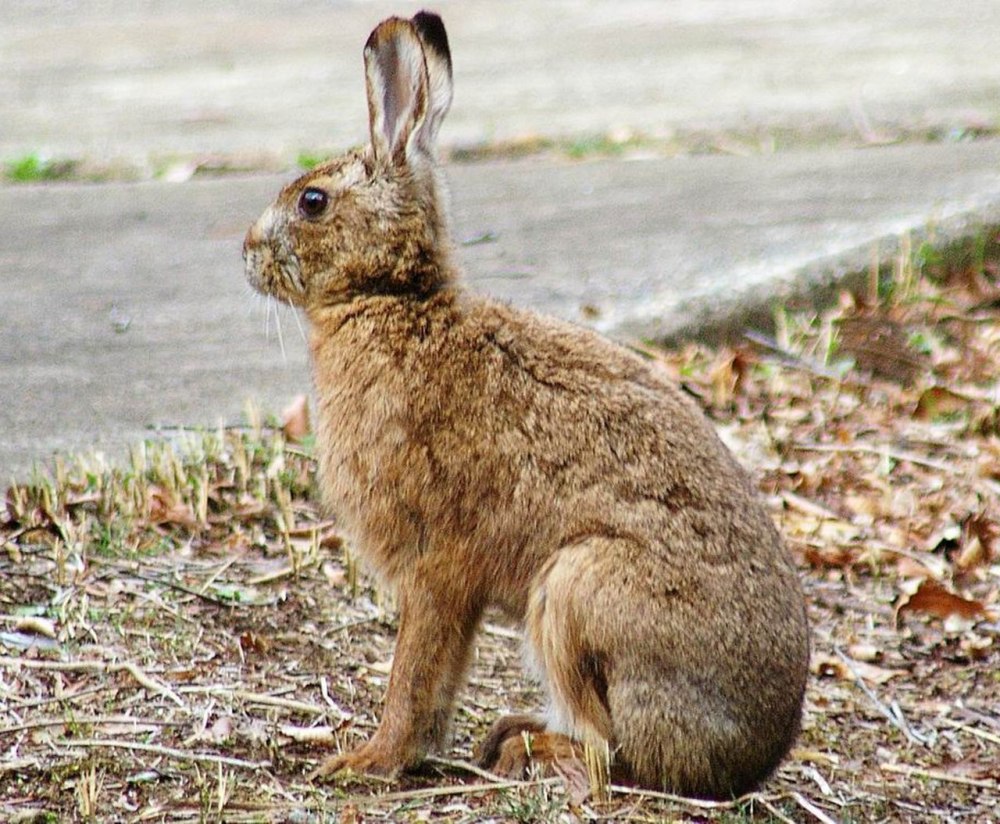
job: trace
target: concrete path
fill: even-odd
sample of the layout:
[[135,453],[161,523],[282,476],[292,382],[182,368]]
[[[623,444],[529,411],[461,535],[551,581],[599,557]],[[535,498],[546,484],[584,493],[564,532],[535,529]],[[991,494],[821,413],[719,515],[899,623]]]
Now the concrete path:
[[[749,2],[446,2],[436,3],[446,16],[456,58],[456,104],[443,139],[453,145],[530,134],[565,136],[631,130],[667,139],[672,131],[706,129],[731,149],[734,135],[794,133],[822,140],[815,150],[723,156],[573,162],[548,158],[451,166],[456,236],[471,288],[595,326],[618,337],[657,337],[765,316],[774,303],[866,266],[874,250],[888,257],[900,233],[934,229],[940,239],[1000,221],[1000,142],[950,142],[853,149],[830,146],[929,128],[953,136],[1000,123],[997,4],[924,0],[870,4]],[[309,386],[303,341],[292,313],[281,311],[282,354],[274,318],[244,287],[239,249],[244,229],[276,193],[285,176],[259,176],[171,183],[0,187],[0,483],[56,451],[95,448],[117,456],[152,427],[237,422],[247,398],[272,411]],[[413,3],[240,3],[177,0],[144,12],[114,0],[98,4],[12,4],[0,26],[0,159],[39,150],[94,163],[113,157],[152,167],[165,155],[247,157],[278,164],[302,148],[353,143],[364,135],[359,48],[374,20]]]
[[389,14],[409,14],[426,4],[440,12],[448,25],[455,66],[456,102],[442,132],[442,143],[454,145],[523,137],[639,132],[664,139],[691,129],[774,137],[779,149],[792,132],[818,142],[835,135],[874,138],[925,132],[956,135],[1000,122],[1000,4],[993,0],[590,0],[370,0],[364,3],[341,0],[182,0],[162,1],[5,2],[0,27],[0,158],[41,150],[57,156],[164,162],[174,155],[221,155],[252,163],[268,156],[292,159],[299,150],[352,145],[366,138],[365,103],[361,90],[361,48],[373,24]]

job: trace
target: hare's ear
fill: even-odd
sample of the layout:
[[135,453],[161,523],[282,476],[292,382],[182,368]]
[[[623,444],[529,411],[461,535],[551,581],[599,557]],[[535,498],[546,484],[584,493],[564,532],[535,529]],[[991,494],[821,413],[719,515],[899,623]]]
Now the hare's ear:
[[424,122],[428,108],[428,75],[422,42],[413,23],[399,18],[389,18],[378,25],[369,37],[364,50],[364,55],[371,141],[376,160],[381,163],[404,163],[410,148],[409,143]]
[[447,34],[440,16],[422,10],[411,19],[422,41],[429,80],[428,93],[428,112],[416,135],[421,149],[433,157],[436,152],[437,134],[452,102],[453,91],[451,58]]

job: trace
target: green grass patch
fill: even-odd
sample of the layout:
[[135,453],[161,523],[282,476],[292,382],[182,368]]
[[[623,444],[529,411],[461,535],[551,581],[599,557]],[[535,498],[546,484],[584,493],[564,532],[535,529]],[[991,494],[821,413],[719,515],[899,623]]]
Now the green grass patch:
[[7,162],[4,169],[6,178],[10,181],[16,183],[30,183],[69,179],[73,177],[78,164],[70,160],[54,160],[37,153],[31,153]]

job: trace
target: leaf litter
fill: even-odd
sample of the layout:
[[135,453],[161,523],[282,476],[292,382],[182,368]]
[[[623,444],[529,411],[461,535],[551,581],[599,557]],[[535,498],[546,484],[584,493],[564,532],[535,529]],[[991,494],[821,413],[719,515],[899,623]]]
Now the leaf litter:
[[517,633],[492,616],[479,636],[468,686],[459,698],[452,749],[394,783],[364,779],[313,785],[305,777],[331,749],[353,747],[373,734],[391,662],[396,617],[391,597],[363,572],[332,521],[319,510],[307,403],[297,397],[271,426],[252,413],[247,426],[138,444],[126,464],[113,466],[92,455],[61,462],[6,490],[0,514],[0,819],[15,821],[884,821],[992,821],[1000,798],[1000,236],[986,232],[976,255],[942,257],[929,248],[905,249],[892,272],[872,271],[868,287],[821,311],[778,313],[775,335],[750,334],[736,345],[641,348],[696,398],[754,477],[800,568],[809,601],[813,649],[802,736],[787,761],[759,792],[718,804],[617,787],[601,802],[580,783],[555,777],[504,782],[472,766],[473,747],[500,712],[537,710],[543,697],[523,673]]

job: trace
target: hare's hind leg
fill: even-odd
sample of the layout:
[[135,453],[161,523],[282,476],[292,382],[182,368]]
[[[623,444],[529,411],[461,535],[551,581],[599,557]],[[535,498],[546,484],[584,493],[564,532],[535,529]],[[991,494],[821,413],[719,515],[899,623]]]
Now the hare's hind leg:
[[477,759],[481,765],[501,775],[519,778],[527,774],[531,767],[537,767],[544,775],[564,768],[572,762],[582,762],[583,748],[579,743],[561,733],[547,731],[545,719],[531,715],[509,715],[501,718],[496,722],[477,750]]
[[532,763],[544,770],[563,762],[583,759],[584,742],[599,746],[602,750],[612,744],[612,725],[607,703],[607,686],[603,653],[586,631],[587,582],[594,579],[596,559],[600,557],[588,540],[560,549],[539,574],[532,592],[525,621],[525,640],[529,662],[537,671],[548,693],[551,711],[547,720],[531,716],[510,716],[500,719],[480,747],[481,763],[503,774],[519,774]]

